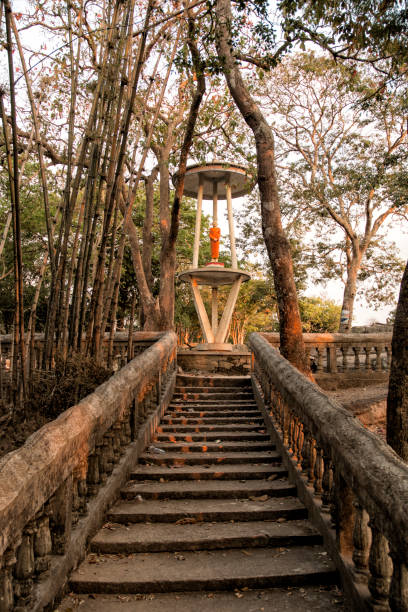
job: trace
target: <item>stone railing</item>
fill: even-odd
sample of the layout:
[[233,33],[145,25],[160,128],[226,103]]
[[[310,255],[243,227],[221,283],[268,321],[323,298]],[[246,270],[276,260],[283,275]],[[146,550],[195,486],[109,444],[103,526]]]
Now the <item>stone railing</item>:
[[[363,334],[317,333],[305,333],[303,336],[305,344],[311,363],[317,371],[336,372],[340,371],[364,369],[387,370],[390,366],[392,333]],[[262,336],[273,346],[278,349],[280,342],[278,333],[263,333]]]
[[264,414],[270,431],[283,457],[291,479],[296,483],[300,497],[309,510],[309,516],[324,537],[325,544],[337,566],[342,577],[344,589],[350,601],[350,610],[407,612],[408,608],[408,467],[386,443],[365,428],[346,410],[331,400],[281,356],[260,334],[253,333],[249,342],[253,355],[253,383],[258,403]]
[[155,343],[130,362],[87,397],[33,434],[21,448],[0,459],[0,612],[8,612],[12,610],[38,612],[50,607],[66,582],[68,574],[85,554],[87,543],[100,526],[106,509],[119,493],[140,453],[150,440],[172,396],[176,374],[176,334],[169,332],[159,336]]

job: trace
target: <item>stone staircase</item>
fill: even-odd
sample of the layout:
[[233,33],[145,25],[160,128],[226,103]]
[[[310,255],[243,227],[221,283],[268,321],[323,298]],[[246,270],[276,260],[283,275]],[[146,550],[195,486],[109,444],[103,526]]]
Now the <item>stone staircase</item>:
[[203,612],[293,611],[301,607],[302,611],[347,610],[337,587],[336,571],[321,542],[321,537],[308,521],[306,510],[296,496],[296,488],[287,480],[287,473],[265,430],[263,420],[255,402],[249,377],[179,375],[172,402],[160,425],[156,439],[141,457],[121,495],[121,499],[112,508],[103,527],[90,543],[90,554],[70,578],[71,593],[57,609],[105,612],[162,612],[165,605],[168,612],[179,611],[192,612],[198,605]]

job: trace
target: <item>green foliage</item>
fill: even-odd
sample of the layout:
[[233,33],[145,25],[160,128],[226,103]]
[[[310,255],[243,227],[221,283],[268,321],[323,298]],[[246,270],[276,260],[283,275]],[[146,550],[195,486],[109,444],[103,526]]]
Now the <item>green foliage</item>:
[[380,308],[386,305],[395,305],[395,288],[399,286],[405,267],[405,262],[400,258],[396,243],[379,238],[379,241],[373,241],[368,250],[365,259],[359,272],[358,278],[360,286],[357,295],[364,298],[371,308],[376,309]]
[[276,302],[274,289],[270,279],[263,277],[254,265],[250,267],[246,264],[245,268],[250,270],[253,276],[258,275],[258,278],[254,278],[242,285],[233,316],[230,334],[233,341],[239,344],[244,343],[249,333],[257,331],[273,331],[277,324]]
[[287,36],[311,39],[326,48],[330,47],[336,53],[342,57],[358,57],[373,63],[386,60],[393,74],[397,75],[408,59],[408,10],[405,2],[379,2],[373,0],[312,0],[281,0],[279,6],[284,16],[283,26]]
[[341,307],[331,300],[315,297],[302,297],[299,301],[299,306],[302,324],[302,331],[308,333],[337,332],[340,320]]
[[[29,312],[39,279],[40,269],[42,265],[47,245],[47,237],[41,188],[38,174],[39,170],[37,162],[27,161],[21,181],[20,193],[23,266],[24,302],[25,318],[28,319]],[[14,259],[13,230],[11,225],[4,245],[5,246],[0,260],[2,278],[0,284],[0,325],[3,333],[10,333],[15,310],[13,261]],[[5,227],[7,217],[10,211],[10,202],[6,172],[2,172],[0,180],[0,227]],[[40,330],[45,320],[45,305],[48,289],[46,276],[46,281],[41,289],[38,312],[38,327]],[[55,178],[49,181],[49,195],[51,214],[54,215],[60,195]]]

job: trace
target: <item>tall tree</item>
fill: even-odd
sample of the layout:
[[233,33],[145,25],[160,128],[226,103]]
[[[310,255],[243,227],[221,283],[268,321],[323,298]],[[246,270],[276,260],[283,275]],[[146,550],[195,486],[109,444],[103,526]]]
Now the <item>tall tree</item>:
[[[408,12],[405,3],[384,2],[379,5],[366,0],[333,0],[328,11],[327,4],[321,0],[316,1],[281,0],[280,5],[285,14],[286,20],[285,26],[288,37],[294,35],[317,42],[338,58],[348,62],[364,62],[372,66],[379,76],[376,97],[380,101],[389,84],[399,80],[406,85],[408,50],[407,40],[408,34]],[[387,403],[387,441],[404,460],[408,460],[408,362],[407,357],[408,335],[408,264],[402,279],[397,309],[399,322],[394,325],[392,345],[392,357],[389,393]],[[401,193],[406,196],[406,180]]]
[[233,19],[230,0],[217,0],[215,5],[216,19],[216,42],[218,57],[232,96],[243,117],[253,132],[257,151],[258,182],[261,200],[262,230],[273,272],[276,296],[279,310],[280,332],[280,344],[282,354],[302,371],[308,372],[309,368],[305,353],[295,284],[293,274],[293,267],[290,246],[282,227],[276,171],[274,136],[268,122],[255,101],[251,96],[242,76],[232,45]]
[[[169,156],[175,142],[176,135],[175,131],[182,118],[175,108],[167,117],[162,115],[164,126],[165,140],[161,142],[148,140],[149,144],[155,152],[159,163],[160,181],[160,230],[161,236],[160,273],[160,288],[158,296],[154,296],[149,283],[142,257],[138,233],[129,213],[131,204],[127,206],[123,200],[120,205],[124,218],[125,229],[128,234],[134,267],[145,316],[145,329],[172,329],[174,325],[174,306],[175,294],[174,290],[176,266],[176,244],[180,222],[181,202],[184,189],[184,178],[187,165],[187,159],[193,140],[198,113],[205,89],[204,67],[197,44],[198,34],[193,12],[186,3],[186,12],[188,27],[186,35],[186,45],[189,50],[195,80],[187,116],[185,117],[179,150],[178,168],[175,178],[175,190],[171,207],[169,205]],[[178,108],[184,110],[184,84],[179,89]],[[157,115],[153,120],[153,126],[157,119]],[[152,134],[147,128],[147,135]]]
[[[373,90],[372,78],[353,67],[352,71],[328,57],[311,53],[303,53],[285,59],[273,72],[261,91],[263,107],[268,109],[272,126],[277,138],[280,168],[284,167],[284,179],[285,207],[299,209],[308,227],[313,225],[320,239],[315,240],[317,255],[333,257],[333,252],[340,251],[338,271],[344,256],[345,264],[343,304],[339,332],[351,332],[354,303],[360,271],[363,278],[370,277],[369,259],[375,257],[376,246],[382,250],[382,259],[386,260],[387,256],[379,234],[384,227],[388,230],[391,223],[406,219],[408,203],[395,186],[407,174],[408,158],[404,145],[407,140],[406,110],[398,88],[385,95],[382,103],[373,102],[363,109],[360,103],[362,96],[368,96]],[[401,272],[399,261],[389,260],[395,265],[398,279]],[[396,276],[388,273],[387,280],[392,282]]]

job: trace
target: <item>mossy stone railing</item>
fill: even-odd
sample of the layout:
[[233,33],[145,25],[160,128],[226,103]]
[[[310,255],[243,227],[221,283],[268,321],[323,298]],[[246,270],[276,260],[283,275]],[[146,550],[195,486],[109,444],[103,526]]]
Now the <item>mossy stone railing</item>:
[[152,336],[150,346],[79,403],[66,411],[32,435],[21,448],[4,456],[0,461],[0,612],[21,611],[39,612],[52,606],[54,600],[61,592],[70,572],[85,555],[87,543],[101,525],[105,511],[119,493],[139,455],[151,438],[172,396],[175,382],[177,338],[174,333],[169,332]]
[[[374,370],[379,371],[389,369],[391,360],[391,347],[392,333],[305,333],[303,336],[305,347],[311,361],[315,366],[316,371],[324,371],[332,373],[343,372],[350,370]],[[262,336],[273,346],[279,350],[280,339],[278,333],[263,333]]]
[[290,477],[297,486],[299,496],[308,508],[310,517],[322,534],[326,545],[341,574],[345,591],[353,610],[408,612],[408,467],[384,441],[363,427],[355,417],[338,404],[330,399],[279,354],[261,334],[255,333],[250,336],[249,344],[253,354],[252,380],[257,400],[288,469]]

